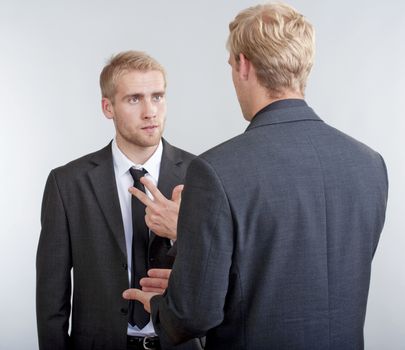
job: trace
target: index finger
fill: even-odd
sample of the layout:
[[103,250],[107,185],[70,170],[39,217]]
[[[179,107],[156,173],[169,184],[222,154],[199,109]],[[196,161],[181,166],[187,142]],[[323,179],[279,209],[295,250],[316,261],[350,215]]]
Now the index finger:
[[145,293],[138,289],[128,289],[124,291],[122,295],[124,299],[131,300],[136,300],[142,303],[144,303],[145,302],[147,298]]
[[149,277],[154,278],[160,278],[169,279],[172,269],[149,269],[147,273]]
[[143,291],[148,291],[144,289],[146,288],[151,288],[166,289],[168,286],[168,279],[164,278],[157,278],[145,277],[140,280],[140,284],[142,288]]
[[153,200],[148,197],[147,194],[140,190],[134,187],[130,187],[128,190],[131,194],[141,201],[146,207],[153,205]]
[[144,176],[144,177],[141,178],[140,181],[148,190],[152,195],[154,199],[155,200],[159,201],[166,200],[166,197],[161,193],[157,187],[153,182],[153,181]]

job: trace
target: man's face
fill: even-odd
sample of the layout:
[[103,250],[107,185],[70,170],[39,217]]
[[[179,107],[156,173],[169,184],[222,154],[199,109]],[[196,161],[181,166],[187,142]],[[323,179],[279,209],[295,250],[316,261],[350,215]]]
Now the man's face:
[[143,148],[152,147],[158,145],[164,129],[166,114],[165,85],[163,74],[159,71],[150,71],[146,72],[136,71],[129,71],[121,75],[118,79],[116,85],[116,92],[113,103],[106,98],[103,102],[103,108],[105,115],[109,118],[114,120],[118,142],[122,142]]

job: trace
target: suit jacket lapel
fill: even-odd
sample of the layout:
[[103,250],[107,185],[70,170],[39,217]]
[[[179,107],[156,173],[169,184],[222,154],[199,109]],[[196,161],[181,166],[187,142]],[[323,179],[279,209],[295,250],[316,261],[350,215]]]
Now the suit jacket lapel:
[[[173,188],[177,185],[182,183],[182,161],[180,152],[173,147],[167,142],[163,138],[163,150],[160,169],[159,178],[157,187],[166,198],[171,199]],[[156,236],[152,231],[151,233],[149,247]]]
[[175,186],[181,183],[182,178],[181,171],[182,170],[181,166],[182,160],[178,151],[164,140],[163,141],[163,150],[158,183],[158,188],[166,197],[170,199],[172,195],[172,191]]
[[95,195],[105,217],[109,227],[113,234],[122,253],[126,256],[126,252],[125,237],[119,200],[115,177],[111,148],[111,142],[107,147],[96,153],[91,160],[96,166],[88,173]]

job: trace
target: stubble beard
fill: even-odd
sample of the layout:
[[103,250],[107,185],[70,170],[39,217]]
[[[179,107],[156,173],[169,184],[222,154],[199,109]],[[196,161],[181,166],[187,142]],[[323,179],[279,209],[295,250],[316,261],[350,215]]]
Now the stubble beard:
[[121,136],[127,144],[141,148],[148,148],[153,147],[158,145],[161,139],[163,132],[163,130],[159,130],[159,132],[155,134],[150,136],[146,135],[128,134],[121,134]]

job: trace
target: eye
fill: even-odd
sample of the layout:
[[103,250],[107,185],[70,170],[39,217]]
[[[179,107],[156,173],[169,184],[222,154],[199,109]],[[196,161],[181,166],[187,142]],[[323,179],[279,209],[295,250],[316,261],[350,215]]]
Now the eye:
[[153,95],[152,100],[155,102],[161,102],[163,100],[164,96],[163,94],[156,94],[158,95]]
[[132,104],[134,104],[138,102],[139,102],[139,97],[135,95],[130,97],[129,96],[128,102]]

